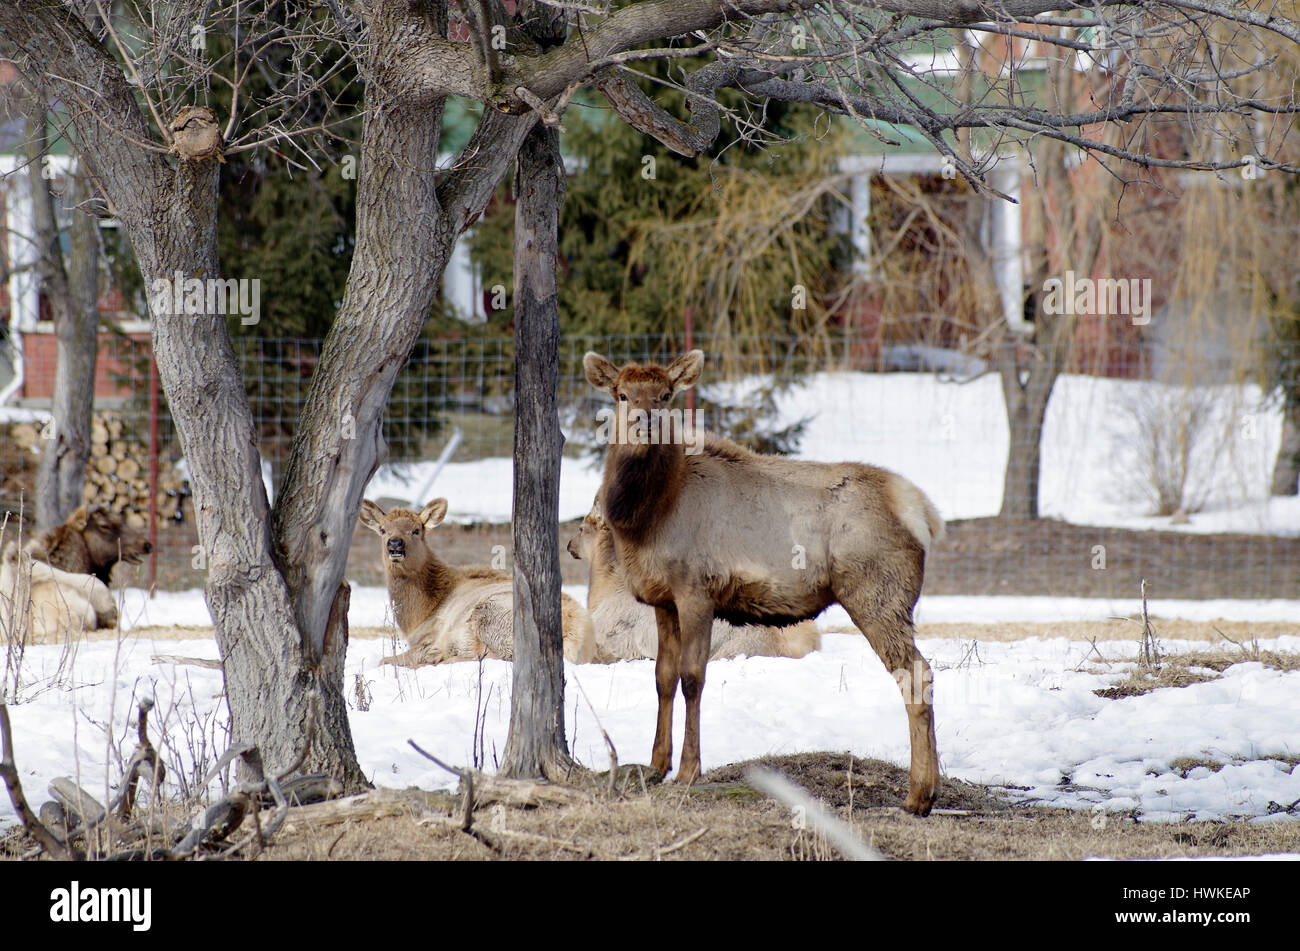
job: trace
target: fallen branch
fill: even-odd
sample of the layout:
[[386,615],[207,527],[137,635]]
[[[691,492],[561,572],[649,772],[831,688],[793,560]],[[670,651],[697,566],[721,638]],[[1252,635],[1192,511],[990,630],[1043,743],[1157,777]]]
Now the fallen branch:
[[173,655],[158,654],[151,657],[152,663],[157,664],[167,664],[196,666],[209,669],[223,670],[224,666],[221,660]]
[[53,858],[60,860],[83,860],[85,855],[59,841],[40,821],[32,812],[24,796],[14,758],[11,727],[7,705],[0,704],[0,739],[3,751],[0,761],[0,774],[6,785],[11,802],[24,827]]
[[544,781],[504,779],[490,776],[471,770],[463,770],[445,763],[432,754],[424,750],[413,741],[408,739],[408,745],[441,768],[461,778],[463,792],[468,779],[473,789],[475,807],[497,802],[520,807],[536,807],[544,803],[563,804],[586,803],[594,801],[591,796],[578,790]]
[[102,822],[106,816],[106,810],[95,797],[76,785],[72,780],[66,777],[59,777],[48,783],[47,791],[62,808],[71,825],[76,826],[70,836],[82,834]]

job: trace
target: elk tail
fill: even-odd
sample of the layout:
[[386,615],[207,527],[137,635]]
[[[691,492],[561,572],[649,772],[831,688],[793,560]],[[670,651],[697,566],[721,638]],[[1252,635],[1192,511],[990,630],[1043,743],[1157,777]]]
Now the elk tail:
[[892,473],[892,479],[890,483],[894,513],[927,552],[932,542],[943,538],[945,531],[944,521],[933,503],[921,490],[908,480]]

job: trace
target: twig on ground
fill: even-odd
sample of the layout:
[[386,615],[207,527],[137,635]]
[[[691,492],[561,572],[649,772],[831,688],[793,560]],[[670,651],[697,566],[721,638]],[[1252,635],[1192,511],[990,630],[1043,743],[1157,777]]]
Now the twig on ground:
[[618,758],[616,748],[607,732],[604,728],[594,707],[577,677],[573,674],[573,680],[582,696],[586,702],[599,729],[609,752],[610,764],[609,777],[606,794],[612,798],[614,794],[618,769]]
[[667,846],[655,848],[655,856],[657,859],[671,853],[679,850],[696,841],[706,834],[709,830],[709,826],[704,826],[695,832]]

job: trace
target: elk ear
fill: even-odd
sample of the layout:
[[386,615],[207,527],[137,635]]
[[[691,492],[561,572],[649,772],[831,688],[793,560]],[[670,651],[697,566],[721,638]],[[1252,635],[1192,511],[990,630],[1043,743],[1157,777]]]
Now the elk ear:
[[66,523],[73,531],[83,531],[88,524],[89,512],[86,505],[82,505],[73,512],[69,517]]
[[704,355],[703,351],[696,349],[674,360],[667,369],[667,375],[675,393],[692,387],[699,379],[703,368],[704,360]]
[[586,377],[589,383],[598,390],[609,392],[618,378],[618,369],[607,359],[593,351],[588,351],[583,358],[583,365]]
[[448,501],[444,498],[438,498],[425,505],[421,510],[419,514],[420,519],[426,528],[432,529],[445,519],[448,509]]
[[378,533],[380,529],[382,519],[385,514],[380,506],[376,503],[370,500],[363,500],[360,512],[360,523],[374,532]]

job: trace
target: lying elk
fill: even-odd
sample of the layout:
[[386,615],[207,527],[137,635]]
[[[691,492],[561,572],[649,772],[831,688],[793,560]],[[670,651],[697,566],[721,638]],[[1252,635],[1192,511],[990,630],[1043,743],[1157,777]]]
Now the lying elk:
[[[448,510],[447,500],[439,498],[425,505],[419,512],[397,508],[386,513],[374,502],[367,500],[362,503],[360,522],[384,539],[383,553],[387,583],[395,618],[411,647],[401,654],[383,659],[381,663],[412,667],[485,657],[513,660],[513,585],[510,575],[487,568],[458,568],[442,562],[426,543],[426,532],[442,522]],[[596,653],[591,621],[580,604],[566,595],[562,597],[563,653],[573,663],[588,663]]]
[[[939,790],[939,776],[927,663],[914,645],[913,610],[921,589],[928,546],[943,533],[942,519],[925,495],[910,482],[886,470],[858,463],[823,464],[758,455],[726,440],[707,438],[705,451],[688,454],[684,442],[689,438],[668,410],[674,395],[699,381],[704,353],[694,349],[667,366],[628,364],[620,369],[593,351],[583,357],[586,380],[615,399],[623,439],[610,441],[600,495],[633,596],[655,609],[658,632],[656,675],[659,703],[651,766],[665,774],[671,769],[673,703],[679,681],[686,701],[686,729],[677,780],[693,783],[700,775],[699,718],[713,620],[716,615],[735,623],[784,624],[815,617],[832,603],[839,602],[899,683],[909,720],[911,748],[910,788],[904,807],[918,815],[928,815]],[[664,425],[650,437],[645,421]]]
[[97,629],[114,628],[118,623],[118,611],[112,595],[107,586],[95,575],[67,572],[34,558],[11,541],[0,556],[0,633],[17,642],[51,643],[63,637]]
[[[604,520],[598,500],[566,547],[574,558],[586,561],[590,565],[587,607],[596,635],[596,662],[606,663],[655,657],[657,653],[658,631],[653,608],[637,601],[628,590],[626,575],[618,558],[612,531]],[[719,617],[713,620],[709,656],[710,660],[733,658],[744,655],[801,658],[820,647],[820,634],[812,620],[785,627],[758,625],[736,626]]]

